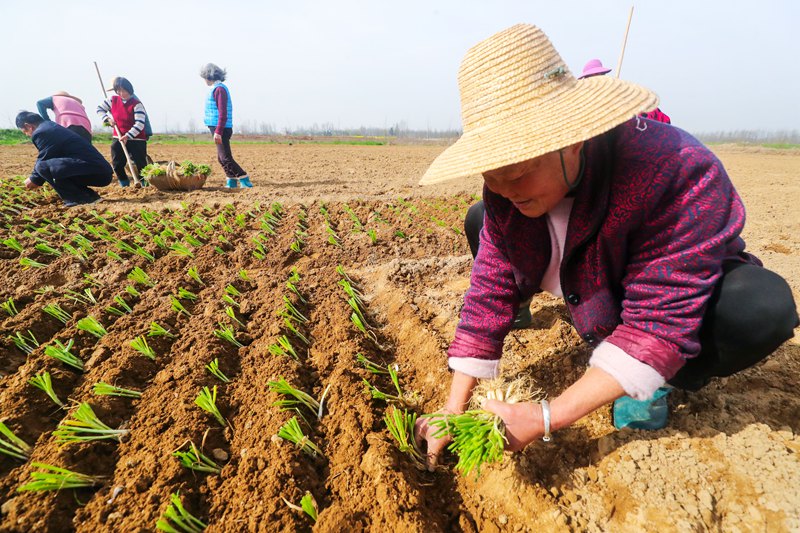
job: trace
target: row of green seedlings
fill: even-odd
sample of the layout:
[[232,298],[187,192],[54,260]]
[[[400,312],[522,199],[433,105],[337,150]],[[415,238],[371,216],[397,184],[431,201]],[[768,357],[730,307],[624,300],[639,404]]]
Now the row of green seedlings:
[[343,211],[348,215],[353,224],[352,233],[359,233],[364,232],[369,237],[371,244],[376,244],[378,240],[377,230],[373,228],[366,228],[359,218],[350,206],[345,203],[342,207]]
[[[296,267],[292,267],[285,285],[289,293],[282,296],[283,305],[277,313],[283,324],[281,333],[277,340],[268,347],[269,353],[274,356],[287,356],[296,361],[300,361],[302,355],[306,354],[310,344],[306,324],[310,321],[300,310],[298,306],[305,306],[307,302],[300,289],[301,277]],[[296,342],[291,341],[296,338]],[[298,353],[298,349],[303,351]]]
[[336,225],[332,221],[326,204],[323,202],[320,207],[320,213],[323,217],[323,225],[325,233],[327,236],[326,242],[334,247],[341,248],[341,239],[336,230]]
[[55,192],[50,188],[40,188],[33,190],[27,189],[24,185],[24,177],[20,176],[13,176],[15,177],[0,181],[0,214],[3,218],[5,226],[9,228],[13,227],[15,217],[26,211],[44,204],[51,198],[55,197]]
[[252,252],[253,257],[260,261],[265,260],[268,252],[267,248],[267,244],[270,239],[277,234],[278,227],[280,226],[283,215],[283,205],[275,201],[271,206],[270,210],[261,213],[257,220],[260,230],[252,240],[254,247]]
[[296,224],[296,228],[294,233],[294,237],[290,245],[290,250],[298,254],[302,253],[303,248],[308,235],[307,231],[309,226],[308,223],[308,216],[306,206],[300,205],[298,211],[298,220]]
[[358,284],[347,274],[342,265],[338,265],[335,270],[340,277],[338,284],[342,289],[346,296],[346,300],[351,310],[350,320],[363,335],[377,347],[382,349],[374,328],[368,323],[365,312],[365,304],[363,300],[364,296]]

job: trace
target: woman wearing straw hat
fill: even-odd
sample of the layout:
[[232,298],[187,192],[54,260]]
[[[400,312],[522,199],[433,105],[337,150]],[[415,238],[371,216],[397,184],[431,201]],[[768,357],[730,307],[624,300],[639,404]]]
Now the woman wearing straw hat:
[[42,99],[37,102],[37,108],[39,113],[45,120],[49,119],[47,111],[52,110],[55,116],[55,123],[72,131],[88,141],[92,142],[92,127],[81,99],[72,95],[65,91],[59,91],[49,97]]
[[[435,160],[419,183],[428,184],[483,174],[485,219],[460,322],[447,355],[453,374],[449,396],[441,412],[463,412],[479,379],[497,376],[503,343],[520,303],[541,290],[563,297],[577,332],[593,350],[586,373],[551,402],[508,404],[491,400],[484,407],[504,419],[509,449],[517,450],[626,395],[646,403],[664,384],[697,391],[712,377],[731,375],[760,361],[792,335],[799,320],[789,285],[747,252],[740,236],[744,223],[744,207],[719,160],[705,147],[679,128],[637,118],[638,114],[657,107],[657,96],[643,87],[602,75],[577,81],[543,32],[532,25],[516,25],[470,48],[459,72],[464,135]],[[418,441],[427,441],[431,467],[447,442],[435,439],[427,418],[419,420],[416,431]]]

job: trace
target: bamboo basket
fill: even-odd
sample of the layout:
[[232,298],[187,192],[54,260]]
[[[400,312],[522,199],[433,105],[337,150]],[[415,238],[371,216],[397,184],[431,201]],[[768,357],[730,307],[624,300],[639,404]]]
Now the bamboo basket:
[[166,175],[154,176],[149,179],[149,183],[162,191],[190,191],[202,188],[207,180],[207,176],[199,174],[188,176],[178,175],[176,161],[169,161],[166,166]]

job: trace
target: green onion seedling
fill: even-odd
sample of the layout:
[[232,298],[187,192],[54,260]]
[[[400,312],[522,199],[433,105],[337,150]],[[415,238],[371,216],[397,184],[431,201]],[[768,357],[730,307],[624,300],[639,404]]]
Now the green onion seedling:
[[275,401],[273,405],[279,407],[284,410],[298,410],[299,405],[304,405],[316,415],[317,419],[321,419],[324,408],[324,400],[331,385],[326,388],[319,402],[308,394],[293,387],[282,377],[277,381],[269,381],[267,384],[271,391],[289,397]]
[[88,487],[94,487],[102,483],[103,478],[98,476],[92,476],[75,472],[47,464],[34,462],[30,466],[41,469],[39,472],[31,472],[31,477],[32,481],[18,488],[17,491],[21,492],[30,491],[56,491],[64,489],[72,489]]
[[31,331],[28,329],[28,336],[20,332],[16,332],[15,335],[9,337],[15,345],[18,348],[26,354],[29,354],[40,345],[38,341]]
[[66,345],[57,340],[54,341],[55,345],[47,345],[44,350],[45,355],[53,358],[77,370],[82,372],[84,368],[83,361],[73,354],[70,351],[74,343],[73,339],[69,339]]
[[178,458],[182,466],[192,470],[208,473],[219,474],[222,468],[215,461],[204,454],[199,450],[193,442],[190,442],[190,449],[187,451],[176,450],[172,455]]
[[216,358],[212,361],[206,365],[206,369],[213,375],[225,383],[229,383],[231,380],[219,369],[219,365],[218,358]]
[[204,285],[204,284],[198,273],[197,267],[193,266],[189,268],[187,272],[187,276],[196,282],[200,285]]
[[155,322],[151,322],[147,336],[152,337],[156,337],[163,336],[169,338],[176,338],[177,336],[162,326]]
[[191,316],[191,313],[188,312],[183,305],[174,295],[170,295],[171,308],[179,315],[182,313],[187,316]]
[[143,392],[114,386],[104,382],[97,382],[93,387],[93,391],[95,395],[101,395],[132,398],[140,398]]
[[424,455],[417,446],[414,437],[414,430],[417,417],[416,413],[401,410],[396,407],[392,407],[392,411],[387,410],[384,417],[384,421],[390,433],[396,439],[399,450],[410,457],[416,468],[425,469],[426,463]]
[[51,255],[55,257],[59,257],[62,255],[61,251],[57,249],[52,247],[48,244],[44,242],[40,242],[33,247],[38,251],[43,253],[47,255]]
[[294,349],[286,335],[282,335],[282,336],[278,338],[277,343],[269,345],[268,349],[271,355],[280,356],[287,355],[291,357],[296,360],[299,360],[299,356]]
[[20,253],[20,254],[24,252],[24,249],[17,239],[13,237],[5,239],[1,242],[9,248]]
[[228,342],[238,348],[245,346],[235,338],[234,330],[232,326],[228,325],[223,325],[222,323],[218,323],[221,329],[214,329],[213,334],[218,338]]
[[108,332],[97,319],[90,315],[79,320],[76,325],[77,329],[84,331],[98,338],[105,336]]
[[200,408],[213,415],[215,418],[223,427],[227,425],[227,422],[218,409],[216,405],[217,391],[217,387],[215,384],[211,390],[207,387],[203,387],[195,400],[195,404],[199,406]]
[[236,316],[234,309],[230,306],[226,306],[226,307],[225,311],[227,316],[228,316],[236,323],[237,323],[240,327],[245,328],[245,324],[239,320]]
[[10,317],[16,316],[19,312],[16,307],[13,298],[10,298],[4,302],[0,303],[0,308],[7,313]]
[[72,414],[72,418],[69,418],[62,421],[53,433],[57,441],[63,444],[75,442],[86,442],[105,439],[120,440],[122,436],[128,433],[128,429],[113,429],[100,421],[88,403],[82,402]]
[[0,453],[24,461],[28,459],[33,448],[18,437],[0,420]]
[[449,434],[453,440],[448,449],[458,454],[459,458],[456,469],[467,475],[475,469],[476,475],[480,476],[480,469],[483,464],[501,461],[506,441],[502,420],[492,413],[482,410],[471,410],[459,415],[446,415],[438,414],[428,415],[431,419],[430,425],[439,429],[433,436],[439,439]]
[[154,287],[156,283],[146,272],[139,267],[135,267],[128,275],[127,278],[135,283],[149,287]]
[[24,258],[20,258],[19,262],[25,271],[30,268],[42,268],[47,266],[46,264],[38,262],[27,257],[22,257]]
[[206,524],[187,511],[183,506],[178,491],[170,496],[171,502],[162,516],[156,523],[156,529],[169,533],[201,533],[207,526]]
[[178,298],[192,302],[198,301],[198,296],[194,293],[182,287],[178,288]]
[[186,246],[181,243],[177,242],[171,245],[170,248],[176,255],[184,257],[195,258],[194,253]]
[[58,397],[53,388],[52,384],[52,380],[49,372],[46,371],[36,374],[36,375],[28,380],[29,384],[41,390],[57,405],[63,408],[64,404]]
[[277,435],[280,437],[293,443],[304,452],[310,455],[322,455],[321,450],[303,433],[296,416],[294,416],[280,428]]
[[366,358],[362,353],[357,353],[355,357],[357,361],[363,365],[365,369],[374,374],[389,374],[389,370],[385,367],[380,366]]

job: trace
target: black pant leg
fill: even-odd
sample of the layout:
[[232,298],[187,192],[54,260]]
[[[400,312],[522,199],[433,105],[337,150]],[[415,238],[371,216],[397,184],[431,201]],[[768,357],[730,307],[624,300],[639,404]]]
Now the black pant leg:
[[[232,135],[232,128],[224,128],[222,135],[222,143],[216,145],[217,150],[218,160],[227,178],[238,178],[248,175],[238,164],[234,159],[232,154],[230,142]],[[208,127],[213,134],[215,129],[214,127]]]
[[127,173],[127,160],[121,144],[118,140],[113,140],[110,149],[111,151],[112,167],[118,180],[123,181],[129,181],[130,179]]
[[132,140],[127,143],[127,147],[132,160],[138,173],[147,165],[147,142],[145,141]]
[[70,158],[56,158],[36,163],[35,171],[48,182],[65,202],[85,202],[97,199],[99,195],[93,190],[88,188],[88,185],[107,185],[110,181],[109,174],[93,175],[63,176],[64,168],[69,168],[70,163],[74,165],[76,161]]
[[755,265],[737,262],[723,264],[723,275],[710,298],[700,331],[701,353],[690,361],[668,382],[677,387],[689,390],[697,390],[706,385],[711,378],[728,376],[754,365],[772,353],[784,342],[793,336],[793,329],[800,323],[791,289],[786,281],[776,273]]
[[483,200],[481,200],[470,206],[465,217],[464,226],[467,239],[473,258],[475,258],[478,251],[480,234],[483,226],[485,210]]

